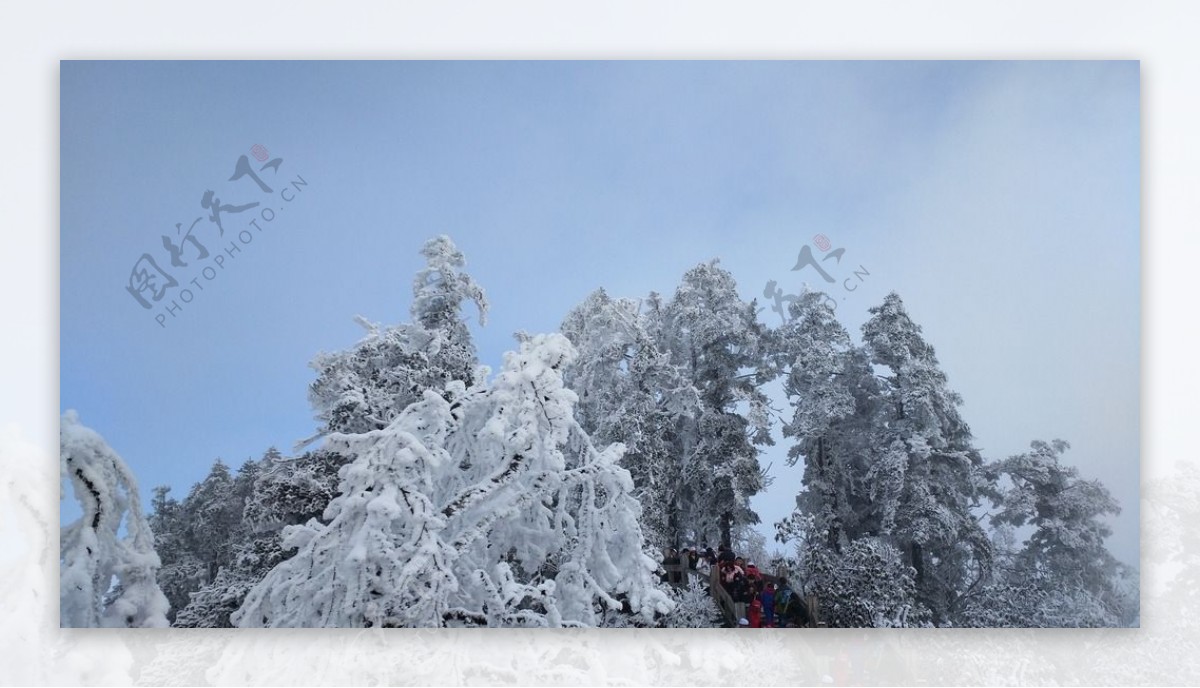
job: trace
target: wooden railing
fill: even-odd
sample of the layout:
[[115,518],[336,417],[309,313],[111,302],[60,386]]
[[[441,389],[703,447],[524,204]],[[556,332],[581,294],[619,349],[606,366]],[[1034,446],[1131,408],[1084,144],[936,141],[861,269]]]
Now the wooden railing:
[[710,573],[710,595],[711,595],[727,621],[736,629],[739,619],[735,610],[735,604],[731,597],[720,580],[720,572],[718,566],[712,566]]

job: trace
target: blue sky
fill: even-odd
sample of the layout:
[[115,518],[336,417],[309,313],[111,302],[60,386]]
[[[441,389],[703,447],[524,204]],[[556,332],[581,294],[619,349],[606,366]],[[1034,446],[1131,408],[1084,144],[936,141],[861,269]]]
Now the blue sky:
[[[935,348],[985,456],[996,459],[1023,450],[1031,439],[1062,437],[1074,446],[1065,458],[1108,486],[1124,505],[1111,545],[1121,559],[1138,561],[1140,262],[1139,68],[1137,62],[63,62],[61,70],[61,408],[75,408],[129,462],[144,487],[169,483],[181,497],[218,456],[234,466],[274,445],[286,451],[316,428],[306,397],[314,354],[348,347],[361,336],[354,314],[387,324],[406,320],[419,247],[430,235],[452,235],[493,305],[486,328],[473,326],[483,361],[497,366],[515,331],[554,331],[568,310],[599,285],[616,295],[670,294],[686,268],[718,256],[747,297],[760,297],[768,279],[790,292],[824,283],[810,270],[791,272],[800,249],[820,232],[845,251],[833,287],[842,320],[854,333],[887,291],[897,290]],[[161,238],[201,217],[193,232],[213,256],[234,242],[239,248],[208,281],[186,247],[178,287],[146,311],[125,288],[142,253],[172,270]],[[783,467],[783,443],[766,455],[777,481],[753,503],[768,526],[789,512],[801,472]],[[265,194],[247,177],[230,182],[236,161],[257,143],[283,162],[259,173],[273,193]],[[260,204],[225,216],[222,237],[199,202],[210,189],[226,204]],[[160,327],[154,316],[194,278],[191,300]],[[870,272],[851,293],[839,286],[860,265]]]

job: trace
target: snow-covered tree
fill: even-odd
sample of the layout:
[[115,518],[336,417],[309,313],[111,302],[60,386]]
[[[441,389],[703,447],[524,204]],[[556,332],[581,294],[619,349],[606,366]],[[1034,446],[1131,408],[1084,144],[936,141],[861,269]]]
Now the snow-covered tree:
[[581,397],[579,417],[586,430],[600,442],[623,442],[627,448],[625,464],[634,476],[637,497],[642,501],[646,531],[656,546],[678,546],[690,543],[730,541],[736,529],[758,522],[748,499],[764,487],[756,444],[769,443],[767,399],[760,390],[764,335],[752,304],[740,300],[733,277],[714,262],[689,270],[669,303],[654,294],[641,301],[611,298],[600,289],[567,316],[562,330],[582,351],[581,359],[568,373],[568,383]]
[[[215,573],[208,574],[208,565],[200,582],[192,587],[172,624],[181,627],[225,628],[231,626],[230,617],[242,604],[247,593],[275,566],[292,555],[283,548],[281,532],[285,526],[299,524],[320,517],[337,492],[339,468],[349,462],[347,457],[327,451],[306,452],[294,457],[286,457],[272,447],[257,461],[248,461],[233,479],[233,489],[214,507],[201,497],[210,492],[198,484],[192,491],[182,510],[223,514],[235,511],[241,516],[215,549],[220,554]],[[216,467],[206,482],[221,474],[221,467]]]
[[415,322],[386,327],[358,318],[368,334],[350,350],[316,356],[311,365],[318,375],[308,393],[323,432],[357,433],[384,428],[408,405],[420,399],[425,389],[441,390],[449,380],[472,382],[477,361],[475,348],[462,316],[462,303],[470,299],[478,308],[480,324],[486,321],[487,303],[482,290],[463,270],[465,259],[448,237],[440,236],[426,242],[422,252],[428,263],[414,279],[411,314]]
[[[639,504],[630,494],[633,487],[629,473],[618,464],[625,447],[615,444],[599,450],[572,415],[577,396],[563,385],[562,370],[577,356],[573,345],[562,335],[541,335],[522,342],[519,352],[506,354],[504,369],[488,387],[465,392],[458,429],[447,440],[452,454],[469,458],[469,463],[482,469],[472,484],[460,485],[442,510],[458,533],[453,540],[462,566],[473,574],[460,578],[468,588],[466,614],[489,624],[527,623],[533,625],[597,625],[601,609],[628,607],[647,622],[670,607],[669,598],[657,588],[656,561],[644,551]],[[473,610],[489,610],[481,617]]]
[[203,562],[206,570],[206,580],[214,579],[219,569],[231,561],[233,546],[239,536],[246,493],[254,481],[245,479],[241,484],[242,490],[235,489],[235,478],[225,463],[217,458],[204,480],[195,484],[181,505],[184,530],[183,535],[189,551]]
[[980,490],[985,484],[981,457],[972,444],[970,429],[957,412],[962,399],[949,388],[946,376],[940,368],[933,349],[921,336],[921,328],[910,319],[899,296],[892,292],[881,305],[870,309],[872,316],[863,326],[863,339],[873,365],[884,368],[882,397],[885,405],[884,416],[874,435],[876,465],[872,467],[871,491],[884,516],[879,534],[893,539],[904,554],[906,563],[915,568],[917,597],[931,610],[936,625],[951,623],[961,598],[986,582],[991,566],[991,545],[971,510],[979,503]]
[[[194,486],[180,506],[179,511],[183,524],[180,530],[187,551],[180,562],[171,561],[185,573],[190,562],[201,562],[200,581],[189,588],[187,600],[176,608],[172,625],[179,627],[229,627],[228,615],[239,606],[245,591],[265,574],[265,569],[257,571],[257,578],[240,561],[243,552],[249,548],[268,546],[272,535],[277,541],[278,533],[267,533],[267,543],[258,542],[262,538],[245,516],[264,465],[272,463],[279,454],[273,447],[264,456],[262,462],[249,460],[233,475],[220,459],[215,462],[208,476]],[[275,509],[287,508],[285,504],[277,503]],[[214,610],[214,600],[221,601]],[[164,578],[160,571],[160,584]],[[273,549],[280,550],[277,543]]]
[[426,267],[415,276],[413,286],[413,300],[410,312],[415,322],[427,331],[435,334],[434,346],[438,361],[446,371],[446,380],[471,380],[476,364],[476,352],[462,315],[462,304],[469,299],[478,311],[480,325],[485,325],[488,303],[483,290],[463,269],[466,264],[465,258],[449,237],[441,235],[426,242],[421,251],[427,262]]
[[879,510],[868,487],[870,473],[878,458],[870,437],[879,420],[880,389],[865,353],[853,343],[820,292],[806,291],[790,307],[790,321],[772,332],[772,361],[784,378],[784,391],[792,407],[792,419],[783,426],[783,436],[797,438],[788,453],[789,465],[804,459],[803,489],[798,496],[797,508],[815,518],[811,534],[821,538],[827,548],[836,552],[856,537],[879,534]]
[[720,627],[724,620],[721,610],[705,585],[695,578],[689,578],[688,585],[682,588],[673,588],[675,608],[666,618],[663,625],[668,628],[707,628]]
[[[772,332],[771,358],[794,410],[783,434],[798,440],[788,457],[805,461],[803,484],[793,515],[777,524],[777,540],[796,545],[796,573],[806,591],[818,595],[831,623],[855,625],[1066,626],[1127,624],[1136,615],[1136,572],[1116,562],[1101,544],[1108,531],[1102,517],[1118,511],[1115,503],[1100,483],[1079,480],[1077,471],[1058,462],[1066,443],[1034,443],[1032,452],[984,465],[958,409],[962,399],[950,389],[934,353],[896,295],[891,293],[863,327],[864,347],[855,347],[819,294],[806,292],[790,306],[790,321]],[[978,501],[986,495],[998,509],[986,522]],[[1020,531],[1032,533],[1022,546],[1015,542]],[[875,614],[882,609],[903,610],[902,614]]]
[[231,617],[242,605],[246,596],[253,587],[261,581],[272,568],[288,557],[281,544],[279,531],[250,535],[249,539],[235,545],[234,561],[220,568],[215,578],[191,593],[187,605],[179,610],[173,624],[177,627],[192,628],[232,628]]
[[1065,441],[1055,440],[1051,442],[1033,441],[1031,451],[989,464],[987,470],[1000,485],[992,494],[998,510],[990,519],[1000,527],[1032,527],[1032,533],[1008,563],[1005,580],[1036,588],[1039,605],[1022,625],[1041,626],[1127,626],[1136,610],[1136,599],[1131,600],[1121,579],[1129,573],[1110,553],[1103,542],[1112,532],[1104,517],[1121,513],[1117,502],[1099,481],[1081,479],[1078,469],[1062,464],[1059,457],[1070,447]]
[[649,542],[657,549],[681,544],[675,500],[680,487],[681,467],[676,426],[680,415],[698,416],[699,396],[682,368],[671,361],[669,353],[660,348],[661,304],[657,293],[642,302],[626,299],[611,299],[603,289],[594,292],[565,318],[561,330],[579,350],[580,355],[564,374],[565,383],[580,396],[575,416],[597,444],[624,443],[626,450],[622,463],[634,479],[634,494],[642,506],[642,526]]
[[760,387],[760,369],[765,368],[763,347],[764,333],[753,302],[747,303],[739,297],[733,276],[714,261],[689,269],[663,313],[663,336],[673,361],[685,370],[701,400],[699,415],[680,415],[677,424],[681,462],[681,482],[675,502],[679,516],[674,528],[691,533],[693,540],[714,539],[730,543],[735,524],[757,523],[758,517],[749,506],[749,500],[764,487],[756,444],[770,444],[768,402]]
[[915,572],[889,537],[867,534],[848,540],[844,533],[840,547],[830,547],[825,519],[808,513],[803,497],[797,497],[798,506],[788,518],[775,524],[776,541],[794,546],[795,556],[781,558],[776,566],[786,570],[793,588],[802,594],[817,596],[822,621],[833,627],[915,627],[930,625],[930,612],[916,597]]
[[264,455],[250,493],[246,498],[243,517],[248,533],[279,532],[284,526],[304,523],[313,518],[320,518],[328,505],[337,494],[338,472],[349,461],[349,457],[322,450],[305,452],[293,457],[285,457],[277,450],[271,449]]
[[142,510],[137,483],[127,466],[98,433],[82,425],[75,411],[69,411],[60,418],[60,472],[63,480],[70,483],[82,510],[81,518],[62,529],[60,540],[60,624],[64,627],[167,627],[168,602],[155,580],[160,561],[154,549],[154,536]]
[[190,550],[186,536],[187,524],[181,503],[169,495],[170,490],[168,486],[155,487],[148,523],[155,535],[155,548],[160,558],[161,566],[157,573],[157,582],[171,606],[166,618],[173,623],[179,611],[188,605],[190,594],[201,588],[208,579],[208,566]]
[[469,387],[456,380],[441,391],[428,390],[382,429],[328,436],[329,449],[355,458],[341,470],[339,492],[325,513],[325,520],[285,529],[285,546],[298,548],[297,555],[279,564],[251,591],[232,621],[241,626],[370,626],[515,625],[546,626],[597,625],[605,609],[628,607],[646,619],[671,608],[669,597],[655,586],[655,560],[645,553],[629,473],[617,465],[622,449],[619,445],[598,450],[572,417],[576,396],[562,385],[561,370],[576,354],[570,343],[558,334],[523,341],[519,352],[507,354],[503,371],[492,381],[481,380]]
[[386,428],[357,435],[332,435],[329,440],[355,459],[344,468],[338,494],[325,511],[326,524],[312,519],[307,525],[285,527],[284,548],[299,548],[298,554],[273,569],[252,591],[233,621],[244,626],[344,627],[426,625],[442,616],[440,589],[449,579],[435,574],[447,555],[440,551],[436,531],[442,527],[426,494],[432,486],[431,468],[448,460],[443,444],[449,417],[449,403],[430,391],[423,400],[411,405]]
[[840,552],[817,546],[809,551],[807,574],[817,583],[815,588],[821,607],[821,619],[833,627],[907,627],[925,625],[928,620],[924,609],[916,602],[914,569],[906,563],[900,551],[885,539],[867,536],[851,541]]

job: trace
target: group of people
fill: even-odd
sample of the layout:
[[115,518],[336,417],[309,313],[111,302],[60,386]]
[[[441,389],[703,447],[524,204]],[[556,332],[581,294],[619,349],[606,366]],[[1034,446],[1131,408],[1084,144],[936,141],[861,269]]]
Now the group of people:
[[[719,583],[733,601],[735,614],[739,628],[786,627],[804,627],[809,625],[810,617],[804,599],[792,590],[786,577],[765,575],[753,562],[747,562],[726,545],[721,545],[715,552],[709,547],[666,550],[663,563],[676,565],[685,564],[691,569],[708,574],[714,566],[717,570]],[[682,575],[672,569],[664,571],[666,582],[679,583],[677,577]]]

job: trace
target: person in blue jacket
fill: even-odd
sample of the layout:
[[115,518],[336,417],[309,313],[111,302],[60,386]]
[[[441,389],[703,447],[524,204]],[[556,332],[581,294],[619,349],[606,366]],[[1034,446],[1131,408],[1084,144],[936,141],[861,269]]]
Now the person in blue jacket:
[[774,615],[775,597],[774,584],[770,582],[766,582],[760,595],[763,616],[762,623],[763,627],[774,627]]

